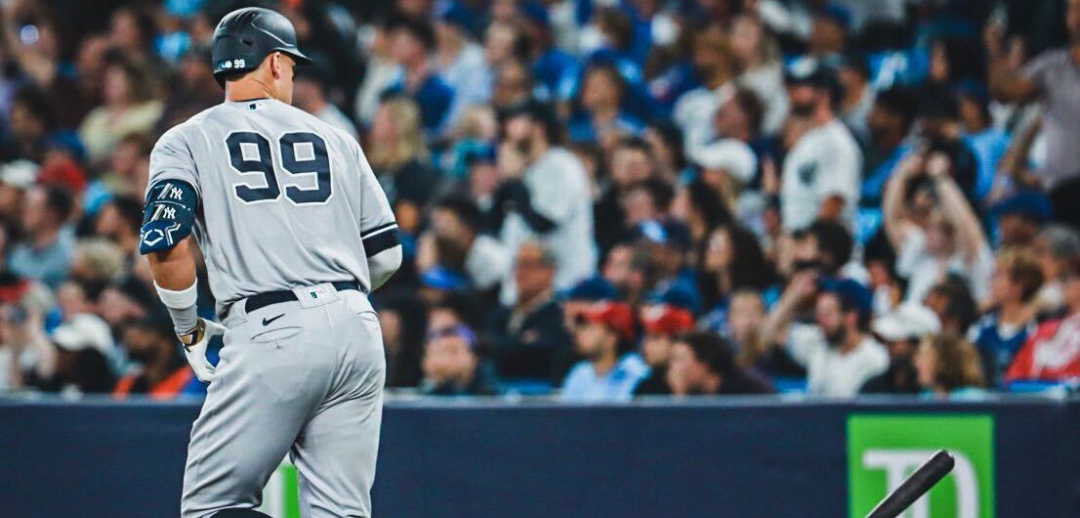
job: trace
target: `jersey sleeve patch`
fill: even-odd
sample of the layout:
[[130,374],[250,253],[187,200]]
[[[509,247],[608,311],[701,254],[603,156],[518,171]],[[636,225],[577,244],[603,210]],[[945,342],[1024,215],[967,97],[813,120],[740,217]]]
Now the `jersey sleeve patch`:
[[151,187],[148,192],[141,231],[140,251],[142,255],[170,250],[192,233],[198,201],[197,191],[190,183],[179,180],[162,180]]

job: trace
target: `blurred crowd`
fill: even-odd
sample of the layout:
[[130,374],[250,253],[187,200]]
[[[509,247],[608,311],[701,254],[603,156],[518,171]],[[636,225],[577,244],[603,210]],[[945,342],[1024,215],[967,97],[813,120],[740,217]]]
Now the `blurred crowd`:
[[[556,394],[567,401],[614,401],[640,396],[800,392],[841,398],[870,393],[952,397],[1074,388],[1080,366],[1080,0],[397,0],[392,1],[6,0],[0,20],[0,390],[172,397],[206,391],[186,367],[138,247],[150,151],[162,132],[224,98],[212,74],[208,46],[217,20],[236,7],[261,4],[289,16],[313,65],[298,69],[294,105],[357,136],[397,215],[406,256],[402,270],[376,294],[392,389],[439,395]],[[200,293],[201,313],[213,318],[212,294]]]

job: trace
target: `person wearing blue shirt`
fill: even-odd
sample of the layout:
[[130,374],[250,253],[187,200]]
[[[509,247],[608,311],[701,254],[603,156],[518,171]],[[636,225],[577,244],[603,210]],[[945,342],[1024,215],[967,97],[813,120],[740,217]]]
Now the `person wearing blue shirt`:
[[632,353],[635,329],[633,312],[629,305],[621,302],[602,301],[592,304],[577,316],[574,332],[576,351],[586,358],[571,369],[561,389],[562,400],[576,402],[598,402],[625,401],[631,398],[634,389],[642,379],[648,375],[649,369],[639,355]]
[[570,119],[569,126],[569,137],[572,142],[595,142],[609,146],[614,144],[620,136],[641,136],[645,127],[641,121],[623,111],[621,105],[625,84],[615,67],[608,65],[597,65],[590,68],[586,74],[580,102],[582,110]]
[[429,60],[429,54],[435,49],[436,43],[434,30],[430,24],[423,20],[401,19],[390,25],[392,57],[403,68],[401,76],[389,87],[384,91],[382,95],[402,94],[414,100],[420,107],[422,127],[429,137],[438,134],[451,109],[454,99],[454,90],[439,78]]
[[968,337],[978,349],[982,358],[985,378],[994,385],[999,381],[1012,362],[1014,357],[1036,330],[1035,307],[1032,303],[1043,281],[1042,271],[1038,260],[1031,254],[1019,247],[998,252],[994,272],[991,278],[991,303],[994,308],[984,316],[971,328]]

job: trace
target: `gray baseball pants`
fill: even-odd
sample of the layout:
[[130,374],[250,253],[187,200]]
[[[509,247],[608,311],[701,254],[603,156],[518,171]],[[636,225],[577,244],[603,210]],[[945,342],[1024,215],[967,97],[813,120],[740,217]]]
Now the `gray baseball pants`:
[[184,479],[181,512],[183,518],[204,518],[226,508],[258,508],[263,488],[287,452],[298,471],[301,515],[307,518],[371,517],[370,491],[374,479],[381,421],[385,362],[378,317],[364,294],[354,290],[337,291],[330,287],[317,293],[304,288],[293,290],[300,299],[259,308],[248,315],[242,302],[234,304],[223,324],[228,328],[216,373],[198,418],[193,424]]

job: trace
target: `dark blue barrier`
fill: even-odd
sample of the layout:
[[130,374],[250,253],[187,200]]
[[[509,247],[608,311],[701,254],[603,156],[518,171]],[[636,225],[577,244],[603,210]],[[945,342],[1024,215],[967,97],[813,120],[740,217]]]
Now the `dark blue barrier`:
[[[947,446],[972,440],[982,424],[993,427],[985,461],[975,446],[966,451],[976,474],[990,477],[977,485],[984,511],[969,516],[1080,518],[1080,402],[1029,399],[974,403],[861,402],[840,404],[731,399],[596,407],[458,401],[389,403],[385,415],[374,507],[378,518],[580,517],[584,518],[685,517],[856,517],[860,511],[850,487],[857,476],[860,488],[872,487],[885,472],[856,475],[860,468],[851,462],[873,463],[871,455],[851,449],[858,443],[895,433],[899,445],[911,435],[924,435]],[[187,436],[198,404],[0,402],[0,516],[12,518],[75,517],[163,518],[177,515]],[[947,487],[929,505],[961,508],[959,493]],[[913,417],[914,424],[879,416]],[[941,518],[948,513],[933,512],[930,518]]]

